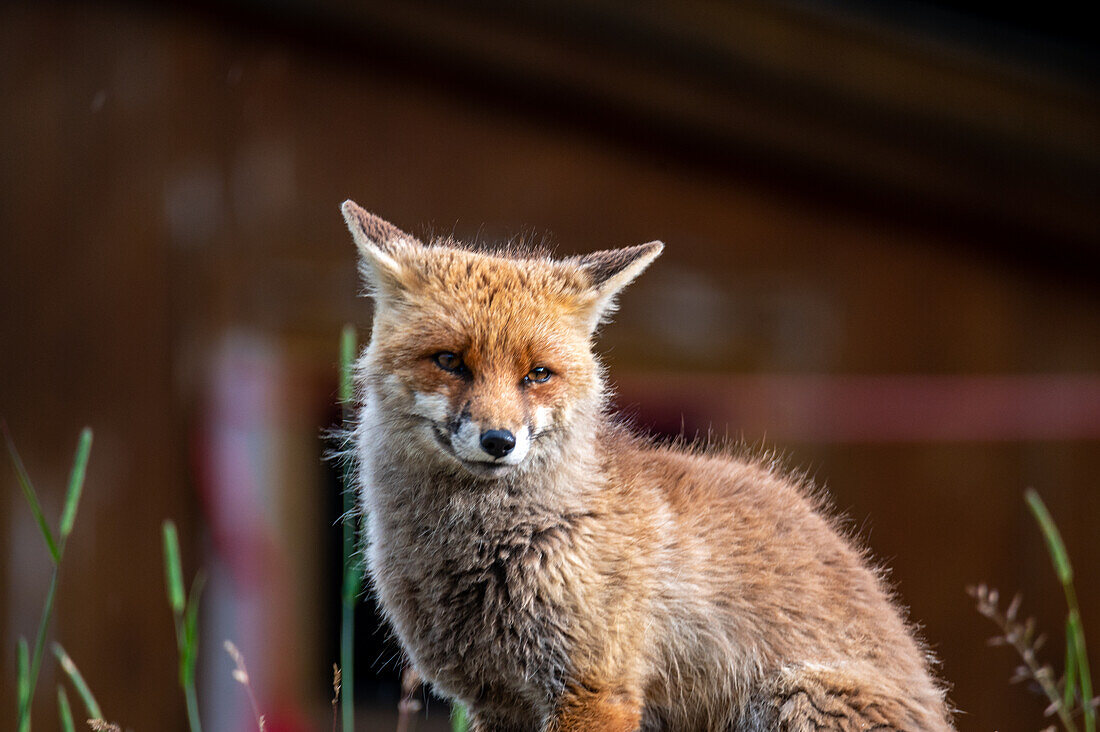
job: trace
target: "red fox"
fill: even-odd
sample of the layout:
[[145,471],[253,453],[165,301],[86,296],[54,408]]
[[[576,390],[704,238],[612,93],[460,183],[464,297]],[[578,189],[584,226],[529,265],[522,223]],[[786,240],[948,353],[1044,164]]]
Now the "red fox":
[[660,444],[633,434],[609,414],[605,374],[593,350],[594,333],[615,309],[616,295],[662,252],[661,242],[558,259],[519,250],[480,251],[448,239],[426,245],[347,200],[341,208],[359,251],[362,274],[375,302],[372,337],[355,365],[361,405],[353,438],[368,568],[374,592],[412,664],[438,693],[465,705],[475,732],[568,732],[828,730],[951,730],[943,689],[930,673],[931,655],[918,643],[865,554],[839,531],[812,489],[764,460]]

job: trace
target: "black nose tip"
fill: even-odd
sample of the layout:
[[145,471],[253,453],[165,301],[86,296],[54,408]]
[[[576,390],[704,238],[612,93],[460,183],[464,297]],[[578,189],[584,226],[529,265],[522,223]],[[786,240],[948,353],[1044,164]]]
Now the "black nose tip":
[[484,451],[496,458],[503,457],[512,451],[516,443],[514,435],[510,431],[504,430],[487,430],[481,434],[480,441],[481,445]]

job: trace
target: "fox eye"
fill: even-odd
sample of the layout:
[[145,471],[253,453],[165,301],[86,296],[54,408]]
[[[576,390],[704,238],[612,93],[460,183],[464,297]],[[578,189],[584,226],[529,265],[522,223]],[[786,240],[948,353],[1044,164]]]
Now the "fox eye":
[[452,352],[446,351],[435,354],[432,358],[433,362],[440,368],[448,372],[461,374],[465,372],[466,368],[460,356]]
[[526,384],[535,383],[544,383],[548,381],[552,375],[553,372],[548,368],[540,366],[531,369],[522,381]]

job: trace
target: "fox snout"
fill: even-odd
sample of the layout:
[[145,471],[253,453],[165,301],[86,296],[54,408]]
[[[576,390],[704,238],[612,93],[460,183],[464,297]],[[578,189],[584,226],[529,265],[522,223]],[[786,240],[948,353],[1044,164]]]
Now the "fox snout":
[[481,434],[480,440],[482,449],[494,458],[502,458],[511,452],[516,445],[516,440],[514,434],[507,430],[494,429],[492,430],[487,430]]
[[500,426],[483,424],[468,416],[462,415],[456,424],[452,423],[448,442],[452,452],[465,466],[479,468],[491,466],[514,466],[520,464],[528,454],[531,441],[529,428],[525,425],[515,430]]
[[[442,452],[457,460],[469,471],[479,475],[503,474],[508,468],[517,466],[527,457],[531,447],[532,431],[526,424],[509,424],[499,415],[479,414],[468,401],[461,407],[453,406],[444,394],[415,392],[411,412],[422,419],[429,426],[435,441]],[[522,416],[517,415],[513,421],[523,422]]]

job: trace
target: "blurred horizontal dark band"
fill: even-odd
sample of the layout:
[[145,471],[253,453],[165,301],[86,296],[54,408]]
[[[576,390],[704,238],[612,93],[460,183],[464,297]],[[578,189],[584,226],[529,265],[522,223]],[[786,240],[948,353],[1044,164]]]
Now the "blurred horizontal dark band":
[[331,1],[236,2],[177,2],[174,11],[202,13],[251,33],[273,33],[318,53],[348,57],[373,73],[400,74],[446,88],[450,94],[593,132],[611,144],[624,145],[714,174],[746,177],[806,195],[807,201],[847,206],[892,223],[933,230],[953,243],[1063,276],[1100,280],[1100,106],[1093,76],[1095,56],[1068,42],[1060,64],[1037,66],[1010,53],[988,54],[988,44],[965,45],[955,36],[928,27],[880,22],[882,15],[854,14],[858,3],[762,3],[565,1],[367,2]]
[[631,376],[620,381],[618,402],[629,410],[643,409],[636,415],[641,424],[663,434],[714,430],[754,442],[859,443],[1032,441],[1100,441],[1100,377],[1088,374],[991,375],[987,376],[767,374],[739,376],[669,373]]

